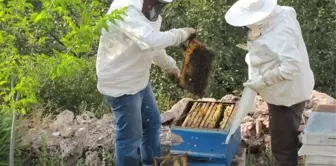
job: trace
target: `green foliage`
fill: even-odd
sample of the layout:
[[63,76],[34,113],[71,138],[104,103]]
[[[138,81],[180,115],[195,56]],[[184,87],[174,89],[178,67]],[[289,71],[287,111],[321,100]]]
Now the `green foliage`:
[[[10,108],[21,111],[22,114],[29,108],[38,102],[46,103],[53,100],[57,107],[65,106],[67,108],[72,109],[79,107],[79,103],[92,100],[97,104],[97,96],[93,97],[88,93],[97,94],[93,85],[95,81],[93,60],[84,58],[93,55],[97,46],[101,29],[107,27],[106,21],[108,20],[112,22],[116,19],[120,19],[126,8],[115,11],[108,15],[105,15],[106,9],[105,4],[97,0],[85,1],[78,0],[70,1],[59,0],[55,1],[43,0],[21,0],[20,2],[12,1],[0,1],[1,12],[0,27],[0,48],[2,48],[0,55],[0,79],[0,89],[2,89],[0,96],[0,111],[5,112]],[[15,101],[17,95],[19,96],[18,101]],[[10,87],[12,83],[13,88]]]
[[52,155],[48,153],[47,146],[47,139],[45,135],[43,135],[42,137],[41,135],[42,141],[41,155],[39,157],[39,164],[38,162],[37,166],[62,166],[64,165],[62,159],[60,155]]
[[[49,75],[47,75],[44,83],[39,92],[38,96],[41,100],[41,102],[46,104],[47,108],[51,110],[64,109],[69,109],[78,113],[77,111],[92,111],[98,114],[102,114],[103,110],[108,110],[102,95],[97,91],[96,84],[95,66],[95,62],[92,58],[84,59],[75,58],[76,60],[72,61],[71,60],[72,64],[65,64],[65,66],[73,66],[74,68],[73,73],[68,75],[63,74],[52,79],[47,79]],[[59,64],[56,60],[60,61],[60,58],[54,57],[53,60],[48,59],[50,63],[38,63],[42,66],[38,68],[43,68],[57,66]],[[60,68],[60,73],[72,73],[70,72],[65,72]],[[68,62],[67,60],[63,62]]]
[[8,162],[9,142],[10,138],[11,124],[11,117],[5,116],[0,116],[0,152],[0,166],[7,166],[8,164],[7,160]]
[[[25,114],[38,104],[44,105],[51,100],[56,101],[56,106],[50,108],[58,108],[62,106],[74,108],[78,107],[81,102],[90,102],[90,99],[97,103],[97,98],[90,95],[86,99],[87,93],[78,85],[88,85],[82,81],[89,81],[90,91],[96,95],[93,85],[95,81],[93,71],[94,67],[92,61],[86,58],[93,55],[97,46],[101,29],[107,27],[107,20],[113,23],[115,19],[120,19],[126,8],[114,11],[110,15],[105,15],[106,10],[105,3],[97,0],[87,0],[89,1],[75,0],[70,1],[62,0],[57,0],[53,1],[45,0],[12,0],[8,1],[0,1],[0,91],[0,117],[4,117],[13,114],[13,118],[16,118],[15,113]],[[8,130],[3,130],[6,136],[11,132]],[[5,143],[3,148],[8,148],[9,144]],[[76,99],[72,92],[78,94]],[[70,92],[62,93],[65,90],[70,90]],[[11,124],[9,120],[4,122]],[[12,128],[17,126],[13,123]],[[86,74],[91,75],[85,78]]]
[[[7,166],[9,165],[8,161],[9,157],[8,156],[10,139],[11,125],[12,117],[3,115],[0,115],[0,166]],[[19,144],[20,143],[22,134],[18,133],[15,140],[16,141],[15,144]],[[15,149],[17,154],[20,154],[21,152],[19,148],[17,148]],[[16,123],[16,127],[17,129],[20,123],[19,119]],[[21,159],[20,157],[22,156],[18,155],[14,157],[18,158],[16,159]]]
[[[184,0],[173,3],[166,8],[163,15],[164,19],[163,29],[166,30],[173,28],[186,27],[193,27],[201,30],[197,37],[201,41],[214,51],[216,58],[213,70],[212,80],[208,93],[209,97],[221,98],[226,94],[231,93],[239,95],[243,87],[242,84],[247,78],[247,66],[244,60],[246,52],[235,46],[238,44],[246,42],[246,32],[241,28],[232,27],[225,22],[224,15],[234,1],[204,0]],[[336,7],[332,0],[314,0],[310,1],[298,0],[284,0],[279,1],[280,5],[287,5],[292,6],[296,9],[304,38],[306,43],[310,59],[311,66],[315,76],[316,82],[315,89],[325,92],[335,97],[336,87],[335,77],[336,51],[335,43],[336,29],[335,25]],[[175,102],[186,95],[172,83],[167,80],[158,69],[154,68],[151,76],[154,88],[161,110],[168,110],[167,101],[171,101]],[[168,53],[178,61],[179,66],[182,66],[183,56],[183,51],[179,48],[168,48]]]
[[107,27],[106,20],[114,21],[114,19],[120,19],[125,8],[113,12],[109,15],[105,15],[107,8],[103,2],[96,0],[90,0],[86,1],[78,0],[69,1],[61,0],[52,1],[46,0],[20,0],[20,2],[10,1],[7,3],[1,1],[2,15],[1,24],[7,26],[1,26],[7,33],[13,35],[16,46],[20,54],[24,55],[39,54],[53,55],[55,51],[62,53],[70,53],[77,56],[85,56],[94,55],[95,48],[99,39],[100,32],[103,27]]

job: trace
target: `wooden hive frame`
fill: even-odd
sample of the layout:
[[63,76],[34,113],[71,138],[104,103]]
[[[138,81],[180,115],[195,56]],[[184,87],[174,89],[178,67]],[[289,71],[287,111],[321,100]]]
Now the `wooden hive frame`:
[[208,82],[210,74],[211,74],[212,67],[212,63],[214,59],[214,55],[211,51],[206,48],[204,44],[194,38],[197,36],[193,36],[193,37],[189,39],[188,47],[184,47],[185,51],[184,60],[180,75],[179,81],[179,85],[183,88],[188,90],[191,93],[200,97],[203,97],[205,94],[205,90],[207,87]]
[[[224,130],[228,131],[229,129],[230,123],[231,123],[236,112],[236,104],[238,103],[232,102],[209,101],[205,101],[193,100],[188,102],[185,108],[182,113],[181,118],[173,121],[172,125],[177,127],[188,128],[204,129],[211,130]],[[220,113],[218,115],[217,121],[213,122],[210,126],[210,123],[206,123],[206,122],[210,117],[216,113]],[[232,111],[224,110],[229,107],[231,107],[230,110]],[[221,122],[224,120],[224,121],[223,125]],[[192,120],[189,118],[193,118]],[[222,107],[219,106],[222,105]]]

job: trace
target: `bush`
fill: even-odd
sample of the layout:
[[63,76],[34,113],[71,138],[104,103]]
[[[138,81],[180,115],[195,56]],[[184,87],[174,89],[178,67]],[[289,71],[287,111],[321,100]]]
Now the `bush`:
[[[73,58],[72,60],[66,61],[64,65],[69,66],[76,66],[76,68],[70,69],[72,71],[59,71],[64,74],[54,78],[47,77],[45,78],[39,78],[45,81],[39,92],[38,97],[47,109],[45,110],[51,110],[53,114],[58,113],[53,110],[61,110],[68,109],[73,111],[78,114],[83,111],[89,111],[96,112],[98,116],[109,111],[105,101],[105,100],[101,94],[98,91],[96,87],[95,62],[92,58]],[[44,65],[38,68],[43,69],[49,67],[58,70],[57,63],[52,64],[42,63],[38,64],[48,64]],[[55,58],[54,61],[59,60],[59,58]],[[65,73],[73,73],[70,75]]]
[[[6,115],[0,114],[0,166],[8,166],[9,164],[9,155],[8,157],[10,147],[9,144],[10,146],[11,127],[12,117]],[[21,154],[22,152],[20,148],[16,146],[15,151],[16,153],[15,158],[19,160],[17,161],[23,160],[23,156]],[[17,133],[15,139],[15,145],[18,145],[21,141],[21,139],[22,133]],[[20,120],[17,120],[16,124],[16,130],[20,125]],[[19,162],[15,165],[19,165],[19,166],[23,165],[23,164]]]

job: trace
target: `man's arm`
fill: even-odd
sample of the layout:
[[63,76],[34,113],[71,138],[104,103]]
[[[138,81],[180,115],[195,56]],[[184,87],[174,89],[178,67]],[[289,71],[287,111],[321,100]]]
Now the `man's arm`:
[[153,51],[153,64],[158,66],[166,73],[172,73],[180,71],[176,64],[176,62],[172,57],[167,55],[166,51],[163,49],[159,50],[157,50]]
[[270,51],[276,54],[281,62],[279,66],[273,70],[267,71],[264,75],[265,82],[268,84],[273,84],[286,80],[291,80],[301,72],[301,65],[302,59],[301,54],[299,50],[299,40],[297,37],[297,33],[296,35],[294,29],[290,28],[286,28],[280,33],[276,35],[274,41],[269,43],[268,47]]
[[250,80],[254,80],[257,74],[256,69],[254,69],[251,65],[250,59],[250,55],[248,52],[245,57],[245,61],[248,67],[248,79]]
[[168,31],[161,31],[155,30],[149,22],[150,21],[144,21],[144,17],[142,13],[132,6],[129,6],[127,9],[126,16],[123,17],[123,20],[117,20],[115,28],[119,29],[121,31],[131,39],[137,43],[142,50],[155,49],[163,49],[169,46],[177,45],[185,41],[190,36],[189,32],[194,29],[187,30],[183,29],[172,29]]

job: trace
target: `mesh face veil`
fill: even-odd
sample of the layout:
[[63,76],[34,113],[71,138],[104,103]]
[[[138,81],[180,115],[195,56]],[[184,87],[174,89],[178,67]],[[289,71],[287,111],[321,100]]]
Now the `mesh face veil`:
[[167,3],[163,2],[159,0],[157,0],[157,2],[155,6],[149,11],[147,12],[143,12],[143,13],[148,20],[151,21],[156,21],[158,18],[163,9]]

